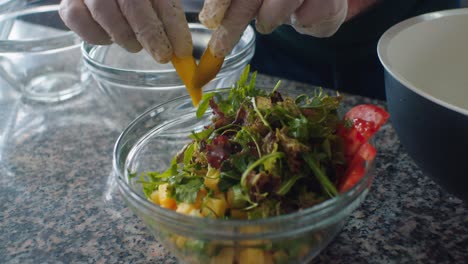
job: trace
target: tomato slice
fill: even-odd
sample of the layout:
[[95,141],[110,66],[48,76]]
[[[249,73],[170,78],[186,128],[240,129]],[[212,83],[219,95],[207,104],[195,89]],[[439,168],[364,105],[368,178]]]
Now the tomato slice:
[[365,142],[366,143],[362,144],[357,152],[349,163],[343,178],[338,186],[339,192],[344,192],[348,190],[354,186],[364,175],[366,171],[365,167],[366,163],[373,161],[377,153],[376,149],[369,143]]
[[356,127],[346,128],[343,126],[339,126],[337,133],[343,138],[344,142],[344,154],[347,160],[350,160],[358,150],[361,145],[364,144],[367,140],[358,130]]
[[377,106],[369,104],[363,104],[354,107],[348,111],[343,119],[352,121],[352,126],[348,129],[342,126],[338,128],[338,134],[344,139],[345,147],[345,156],[348,161],[353,157],[360,147],[372,137],[389,118],[389,114],[383,109]]
[[387,121],[389,117],[389,113],[382,108],[378,106],[370,104],[362,104],[356,106],[352,108],[345,114],[344,119],[353,121],[354,124],[362,134],[371,133],[370,137],[371,136],[380,129],[381,126]]
[[368,141],[380,128],[389,118],[389,113],[382,108],[375,105],[367,104],[363,104],[354,107],[348,111],[343,119],[352,121],[352,125],[349,129],[342,126],[339,127],[337,133],[343,138],[345,146],[344,153],[347,163],[347,168],[338,186],[338,190],[341,192],[345,192],[354,186],[364,175],[366,171],[366,162],[370,162],[376,157],[376,150]]

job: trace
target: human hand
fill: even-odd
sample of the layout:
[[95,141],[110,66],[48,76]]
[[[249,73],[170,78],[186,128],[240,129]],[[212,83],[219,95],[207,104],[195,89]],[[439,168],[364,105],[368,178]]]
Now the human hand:
[[334,34],[345,20],[348,6],[347,0],[234,0],[205,0],[203,8],[199,15],[200,21],[207,27],[215,30],[209,44],[210,48],[216,57],[223,57],[228,54],[239,40],[250,21],[256,18],[256,29],[261,33],[266,34],[270,33],[277,27],[283,24],[288,24],[295,28],[299,33],[305,34],[317,37],[328,37]]
[[188,26],[182,6],[178,0],[167,0],[163,1],[153,0],[61,0],[59,12],[61,17],[65,24],[85,41],[96,45],[106,45],[114,42],[131,52],[138,52],[143,48],[150,53],[155,60],[161,63],[166,63],[170,61],[173,55],[183,58],[192,56],[192,41]]

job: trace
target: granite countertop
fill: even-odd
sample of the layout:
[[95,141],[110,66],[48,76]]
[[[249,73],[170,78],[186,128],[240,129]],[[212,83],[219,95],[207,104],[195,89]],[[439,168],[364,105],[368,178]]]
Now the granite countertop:
[[[123,203],[120,197],[109,188],[109,178],[112,167],[112,152],[114,143],[122,130],[133,117],[121,113],[99,93],[95,83],[90,83],[84,94],[71,100],[57,104],[37,104],[21,99],[15,91],[1,88],[0,96],[0,263],[177,263],[171,254],[149,235],[143,224]],[[468,205],[448,194],[422,173],[402,147],[390,122],[375,137],[379,152],[376,161],[376,177],[369,194],[364,202],[352,215],[342,231],[330,245],[313,261],[317,263],[466,263],[468,256]],[[356,96],[347,95],[345,101],[348,106],[364,102],[383,103]],[[260,75],[258,83],[273,86],[278,78]],[[282,87],[305,86],[300,83],[284,81]]]

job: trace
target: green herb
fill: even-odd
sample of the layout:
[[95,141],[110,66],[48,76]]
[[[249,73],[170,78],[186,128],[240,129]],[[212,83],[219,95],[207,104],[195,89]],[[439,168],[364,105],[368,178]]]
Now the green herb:
[[338,193],[337,189],[325,174],[319,166],[319,165],[315,159],[312,154],[308,154],[304,156],[304,159],[309,166],[312,170],[317,179],[320,183],[322,187],[330,197],[336,196]]
[[202,98],[199,104],[198,108],[196,112],[196,116],[200,119],[205,113],[209,106],[209,102],[211,99],[215,94],[214,92],[209,92],[211,93],[207,93],[203,94]]
[[202,179],[197,177],[195,177],[190,179],[185,183],[177,184],[177,188],[175,188],[175,197],[177,201],[181,202],[190,203],[194,203],[197,196],[197,194],[201,187],[203,183]]

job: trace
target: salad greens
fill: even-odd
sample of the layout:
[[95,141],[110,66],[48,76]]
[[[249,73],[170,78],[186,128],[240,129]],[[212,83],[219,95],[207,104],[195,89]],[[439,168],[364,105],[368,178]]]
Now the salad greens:
[[[191,142],[183,147],[173,158],[166,170],[161,172],[146,172],[138,175],[129,171],[128,176],[141,183],[146,197],[159,206],[190,216],[224,219],[257,219],[286,214],[310,207],[352,189],[365,175],[369,164],[376,157],[376,150],[368,141],[389,118],[389,114],[377,105],[365,104],[354,106],[341,118],[336,114],[343,98],[338,94],[331,96],[318,89],[310,95],[303,94],[294,98],[280,93],[281,81],[271,90],[258,89],[255,84],[256,74],[249,75],[248,66],[237,83],[227,93],[213,92],[203,94],[196,113],[197,118],[207,117],[207,109],[211,109],[211,122],[199,131],[193,131],[189,136]],[[162,228],[160,237],[184,256],[184,261],[198,263],[280,263],[302,262],[316,245],[336,231],[337,225],[287,239],[227,241],[218,241],[176,234]]]
[[177,154],[166,171],[144,173],[141,180],[144,192],[149,199],[163,207],[192,215],[220,218],[243,218],[252,219],[269,217],[288,213],[312,206],[338,194],[337,186],[344,173],[345,160],[343,139],[336,134],[339,126],[349,126],[336,114],[342,98],[339,94],[332,96],[328,95],[318,88],[311,96],[303,94],[294,98],[280,94],[280,82],[270,91],[255,88],[256,72],[249,77],[249,67],[247,67],[237,83],[224,98],[219,92],[204,93],[196,113],[199,119],[211,108],[213,122],[200,131],[193,131],[189,138],[193,140]]

